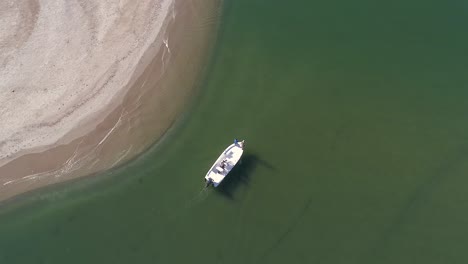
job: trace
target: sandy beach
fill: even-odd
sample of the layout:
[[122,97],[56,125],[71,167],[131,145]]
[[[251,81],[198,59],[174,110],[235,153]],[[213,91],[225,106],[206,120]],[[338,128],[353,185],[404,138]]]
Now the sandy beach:
[[2,81],[0,85],[0,120],[3,125],[0,134],[0,201],[20,193],[46,185],[86,175],[118,165],[142,152],[166,131],[175,120],[192,94],[201,70],[200,63],[206,59],[219,7],[217,1],[146,0],[142,1],[99,1],[20,1],[0,3],[0,74]]

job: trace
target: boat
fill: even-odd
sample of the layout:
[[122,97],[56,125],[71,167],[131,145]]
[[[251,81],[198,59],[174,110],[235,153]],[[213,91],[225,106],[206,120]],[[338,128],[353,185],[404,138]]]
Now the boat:
[[217,187],[224,179],[239,161],[242,155],[245,144],[245,140],[239,141],[235,139],[233,144],[232,144],[225,149],[218,158],[207,173],[205,177],[206,188],[210,185]]

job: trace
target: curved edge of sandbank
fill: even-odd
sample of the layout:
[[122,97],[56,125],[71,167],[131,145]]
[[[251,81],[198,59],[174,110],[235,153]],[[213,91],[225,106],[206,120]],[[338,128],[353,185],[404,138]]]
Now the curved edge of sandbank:
[[[138,72],[132,76],[132,86],[121,94],[114,104],[88,123],[82,125],[92,127],[91,132],[79,136],[79,131],[74,131],[52,146],[30,153],[26,153],[0,167],[0,201],[4,201],[19,194],[45,186],[85,176],[120,165],[146,150],[168,130],[179,116],[195,92],[194,88],[200,77],[200,67],[206,59],[218,18],[209,16],[219,12],[222,1],[217,0],[203,1],[176,1],[174,11],[168,19],[167,27],[158,39],[164,43],[161,49],[149,49],[140,63]],[[150,47],[158,47],[156,43]]]

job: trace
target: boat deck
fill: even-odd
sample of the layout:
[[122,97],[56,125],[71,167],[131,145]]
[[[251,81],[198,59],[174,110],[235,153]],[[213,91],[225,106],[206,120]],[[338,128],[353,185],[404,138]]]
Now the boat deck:
[[[243,153],[243,148],[238,144],[232,144],[223,152],[208,172],[204,179],[208,180],[211,179],[213,183],[214,187],[217,187],[221,182],[228,174],[237,163],[240,159]],[[225,161],[224,164],[224,168],[222,168],[222,162]]]

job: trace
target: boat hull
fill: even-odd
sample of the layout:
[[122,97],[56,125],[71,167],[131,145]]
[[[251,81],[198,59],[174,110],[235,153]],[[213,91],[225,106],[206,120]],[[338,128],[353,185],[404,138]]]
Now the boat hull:
[[237,142],[229,146],[224,150],[210,169],[206,174],[205,179],[207,186],[211,184],[215,187],[218,187],[225,178],[234,167],[239,161],[243,153],[244,141],[240,142]]

